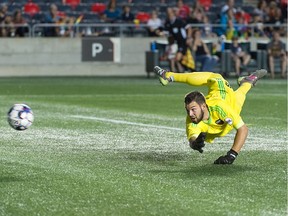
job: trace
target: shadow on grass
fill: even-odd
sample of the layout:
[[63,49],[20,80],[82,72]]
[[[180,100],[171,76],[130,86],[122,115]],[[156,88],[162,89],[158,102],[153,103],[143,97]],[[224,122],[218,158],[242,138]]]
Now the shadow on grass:
[[13,176],[1,176],[0,179],[0,183],[13,182],[18,182],[23,181],[23,180],[17,177]]
[[[189,177],[189,178],[199,176],[230,176],[237,175],[244,172],[252,172],[256,171],[253,164],[245,164],[245,165],[237,163],[238,161],[231,165],[217,165],[213,164],[214,160],[217,159],[218,155],[210,154],[205,155],[189,153],[169,152],[142,152],[144,153],[136,152],[131,152],[124,158],[128,158],[130,160],[144,162],[153,164],[153,169],[148,169],[147,171],[154,174],[158,174],[162,173],[171,174],[179,175]],[[155,165],[158,167],[155,169]]]
[[143,162],[155,165],[164,166],[162,165],[169,166],[175,166],[179,163],[185,162],[189,160],[191,157],[191,155],[189,154],[185,154],[177,152],[159,152],[153,151],[151,152],[129,152],[129,154],[126,154],[125,158],[135,162]]
[[178,170],[172,169],[174,170],[168,169],[154,169],[149,172],[157,174],[162,173],[177,174],[177,176],[182,175],[180,176],[185,176],[191,178],[206,176],[232,176],[237,175],[244,172],[250,171],[254,168],[252,166],[244,165],[234,165],[236,164],[230,165],[215,165],[211,163],[212,164],[206,164],[198,166],[192,166],[186,165],[184,170],[180,165]]

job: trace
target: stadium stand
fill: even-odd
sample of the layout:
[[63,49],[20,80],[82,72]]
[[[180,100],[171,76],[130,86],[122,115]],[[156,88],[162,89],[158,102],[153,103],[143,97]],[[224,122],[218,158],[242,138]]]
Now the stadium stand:
[[[105,24],[102,15],[107,7],[108,1],[106,0],[28,0],[0,0],[1,5],[5,3],[8,7],[7,15],[12,16],[14,11],[18,9],[22,10],[22,15],[30,26],[29,31],[25,36],[43,36],[43,30],[47,27],[40,24],[45,24],[44,18],[49,11],[50,4],[56,4],[58,8],[58,15],[62,20],[66,17],[71,17],[75,19],[75,25],[81,24],[76,29],[81,32],[89,30],[92,34],[104,36],[148,37],[148,33],[145,25],[150,16],[151,10],[156,10],[160,19],[164,22],[166,18],[166,11],[168,7],[177,7],[177,0],[116,0],[117,8],[120,9],[125,5],[129,5],[136,19],[134,23],[130,23],[130,26],[120,20],[114,23],[114,26],[110,26],[113,31],[103,35],[103,26],[95,27],[98,24]],[[258,1],[236,0],[234,6],[237,11],[235,15],[236,23],[240,19],[244,19],[245,24],[250,25],[240,37],[244,38],[257,36],[258,33],[255,29],[252,24],[259,26],[267,24],[263,22],[261,23],[253,23],[256,9]],[[208,17],[209,23],[213,26],[212,31],[219,36],[226,33],[221,31],[221,10],[228,0],[197,0],[185,1],[192,9],[195,5],[196,1],[202,6],[204,15]],[[216,55],[220,58],[220,62],[217,66],[217,70],[227,72],[233,70],[233,63],[229,59],[230,56],[228,48],[221,53],[217,49]],[[266,62],[266,57],[259,57],[259,52],[265,53],[265,49],[258,52],[250,52],[252,59],[248,67],[252,68],[259,67],[259,61],[262,66]],[[280,20],[280,24],[287,24],[287,0],[277,1],[277,6],[282,13],[282,17],[286,15],[286,19]],[[267,27],[262,29],[265,37],[270,37],[269,33]],[[268,23],[271,25],[278,24],[279,20]],[[162,52],[162,45],[159,45],[159,52]],[[267,1],[267,8],[268,8],[271,1]],[[160,65],[166,63],[160,60]],[[228,62],[221,62],[225,58]],[[202,23],[203,16],[199,22],[197,23]],[[65,21],[60,23],[65,25]],[[198,24],[197,28],[202,28]],[[86,34],[78,34],[83,36]],[[198,64],[196,69],[200,67]],[[238,28],[240,26],[234,25]],[[224,63],[225,68],[222,67]],[[287,37],[287,34],[283,36]],[[262,37],[263,35],[257,37]]]
[[28,2],[24,4],[23,9],[24,13],[28,14],[32,16],[35,14],[40,12],[40,7],[38,6],[39,5],[31,1],[28,1]]
[[[91,11],[96,13],[101,14],[105,11],[106,7],[106,4],[102,3],[94,3],[90,6],[89,4],[88,7],[88,8],[91,7]],[[86,6],[87,8],[87,5]]]
[[[47,13],[49,6],[49,4],[53,3],[57,5],[59,11],[66,12],[70,12],[74,11],[81,12],[84,14],[91,12],[94,12],[100,14],[105,10],[107,5],[107,1],[103,0],[93,1],[95,0],[53,0],[49,1],[45,0],[19,0],[15,1],[11,0],[2,0],[0,3],[7,3],[9,10],[8,8],[9,13],[13,13],[14,9],[22,9],[23,13],[33,15],[37,13]],[[162,19],[166,19],[165,18],[166,7],[176,7],[176,0],[157,1],[153,0],[117,0],[117,5],[120,9],[125,3],[130,5],[134,14],[140,13],[150,13],[152,9],[156,9],[159,15]],[[219,15],[221,11],[221,7],[226,4],[226,0],[199,0],[199,3],[204,7],[206,12],[210,19],[212,24],[216,24],[219,23]],[[243,9],[247,14],[252,14],[255,8],[255,5],[243,4],[243,0],[236,0],[235,3],[235,7]],[[195,4],[196,0],[192,0],[194,1],[189,1],[189,6],[191,7]]]

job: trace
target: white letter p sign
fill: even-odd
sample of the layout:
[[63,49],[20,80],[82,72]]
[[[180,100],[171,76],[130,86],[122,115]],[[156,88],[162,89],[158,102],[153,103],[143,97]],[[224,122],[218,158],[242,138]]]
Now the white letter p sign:
[[103,49],[103,45],[99,43],[93,43],[92,46],[92,57],[96,57],[97,53],[101,53]]

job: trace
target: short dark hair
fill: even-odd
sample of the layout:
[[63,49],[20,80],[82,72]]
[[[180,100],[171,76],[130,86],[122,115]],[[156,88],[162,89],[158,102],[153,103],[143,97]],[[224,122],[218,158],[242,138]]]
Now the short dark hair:
[[184,101],[186,105],[187,105],[194,101],[198,104],[203,104],[203,103],[205,104],[206,103],[205,96],[203,95],[204,94],[198,91],[194,91],[189,93],[185,96],[185,97]]

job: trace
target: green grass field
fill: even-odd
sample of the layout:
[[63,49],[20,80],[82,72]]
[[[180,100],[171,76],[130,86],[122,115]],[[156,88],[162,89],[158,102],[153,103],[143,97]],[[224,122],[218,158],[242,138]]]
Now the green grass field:
[[[232,166],[212,165],[213,161],[230,149],[233,141],[234,133],[205,146],[204,153],[200,154],[190,149],[185,136],[185,112],[183,104],[184,94],[195,89],[207,92],[206,88],[197,88],[181,84],[162,87],[156,79],[136,78],[98,78],[94,77],[80,78],[0,78],[0,126],[1,130],[0,149],[0,215],[145,215],[193,215],[197,216],[214,215],[287,215],[287,83],[283,80],[262,80],[249,93],[241,115],[249,127],[249,135],[244,148]],[[35,122],[27,131],[18,131],[11,129],[6,120],[6,112],[15,103],[27,103],[34,110]],[[232,86],[236,89],[236,80],[230,80]]]

